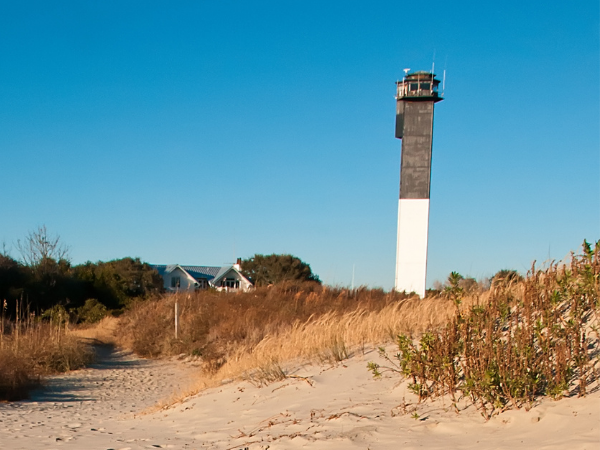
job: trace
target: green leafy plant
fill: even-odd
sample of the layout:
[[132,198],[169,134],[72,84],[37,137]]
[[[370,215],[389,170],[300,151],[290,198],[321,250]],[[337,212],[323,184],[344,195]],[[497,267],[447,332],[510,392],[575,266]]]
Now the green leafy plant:
[[[532,404],[536,397],[546,395],[557,399],[568,393],[585,395],[587,386],[596,376],[591,360],[592,351],[597,351],[600,345],[597,334],[595,339],[587,335],[597,317],[600,293],[600,241],[593,246],[584,240],[582,256],[572,255],[570,264],[561,266],[554,264],[545,271],[537,270],[534,266],[520,283],[518,293],[514,288],[514,283],[495,283],[486,302],[462,312],[459,307],[464,292],[460,286],[462,278],[456,271],[450,274],[445,293],[456,305],[456,315],[445,328],[423,334],[418,342],[405,335],[398,336],[397,364],[391,368],[410,380],[408,387],[421,400],[431,397],[449,394],[454,400],[457,393],[470,399],[486,418],[508,408]],[[383,370],[372,362],[368,367],[377,377]],[[384,355],[391,362],[391,357]]]
[[464,289],[460,286],[460,282],[465,278],[457,272],[452,271],[447,280],[448,285],[445,287],[444,292],[448,297],[452,299],[457,307],[460,305],[464,293]]
[[98,322],[107,315],[107,307],[95,299],[88,299],[83,306],[77,309],[77,314],[80,321],[87,323],[94,323]]
[[250,258],[243,260],[241,265],[242,273],[252,281],[257,286],[261,286],[291,281],[300,282],[310,282],[321,283],[319,277],[313,273],[309,265],[295,256],[287,254],[274,254],[268,255],[256,254]]

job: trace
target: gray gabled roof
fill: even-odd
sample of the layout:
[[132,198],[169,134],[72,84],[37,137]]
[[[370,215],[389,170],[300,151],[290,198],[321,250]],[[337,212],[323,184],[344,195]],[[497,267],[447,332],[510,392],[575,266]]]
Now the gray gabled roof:
[[172,270],[173,269],[168,269],[169,266],[165,265],[157,265],[149,264],[149,266],[157,271],[161,277],[164,277],[165,274],[171,272]]
[[218,279],[222,277],[234,267],[232,266],[224,266],[219,268],[220,269],[216,275],[215,274],[215,279]]
[[193,277],[197,279],[201,278],[209,280],[215,278],[222,268],[217,266],[179,266],[186,271]]
[[170,273],[178,267],[185,271],[196,280],[201,279],[211,280],[221,271],[222,267],[216,266],[185,266],[174,264],[170,265],[149,265],[158,271],[159,275],[164,276],[166,273]]

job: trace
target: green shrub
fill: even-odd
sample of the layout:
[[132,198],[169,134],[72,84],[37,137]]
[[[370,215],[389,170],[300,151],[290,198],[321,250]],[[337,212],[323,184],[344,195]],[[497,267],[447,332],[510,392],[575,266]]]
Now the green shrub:
[[[487,419],[499,411],[532,403],[536,397],[545,395],[557,398],[569,394],[585,395],[587,386],[596,376],[591,361],[592,353],[599,348],[598,336],[592,338],[588,332],[598,320],[598,311],[600,299],[600,241],[593,248],[584,240],[584,255],[572,256],[570,266],[553,265],[544,272],[533,268],[520,284],[521,292],[514,289],[513,283],[498,283],[493,288],[486,304],[463,311],[458,307],[461,301],[460,274],[452,273],[445,293],[457,304],[457,313],[452,322],[440,331],[425,333],[417,343],[404,334],[398,337],[398,354],[391,358],[380,348],[381,353],[392,365],[391,369],[410,379],[409,388],[421,399],[449,394],[456,401],[457,392],[470,399]],[[377,364],[370,363],[368,367],[376,377],[383,371]]]
[[51,324],[59,327],[64,325],[69,322],[70,318],[69,314],[66,310],[62,305],[56,305],[42,312],[41,318],[50,322]]
[[523,277],[515,270],[509,269],[503,269],[494,274],[492,278],[491,282],[496,285],[500,284],[501,285],[506,285],[512,283],[517,283],[523,281]]
[[95,299],[88,299],[83,306],[77,309],[77,314],[80,321],[86,323],[94,323],[98,322],[107,315],[107,307]]

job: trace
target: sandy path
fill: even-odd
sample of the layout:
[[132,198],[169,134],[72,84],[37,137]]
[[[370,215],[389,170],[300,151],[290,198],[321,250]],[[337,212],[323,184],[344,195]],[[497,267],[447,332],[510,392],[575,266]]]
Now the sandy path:
[[[128,450],[166,448],[179,449],[249,450],[302,449],[334,450],[451,449],[557,449],[594,450],[600,448],[600,393],[598,389],[584,399],[570,398],[556,402],[547,399],[531,410],[508,411],[486,422],[472,406],[456,415],[446,400],[415,405],[415,398],[394,374],[375,380],[366,369],[367,361],[378,361],[377,351],[358,354],[338,365],[303,365],[287,368],[295,376],[261,388],[247,382],[231,383],[207,390],[167,410],[141,415],[137,414],[186,384],[195,370],[175,361],[145,361],[126,353],[113,352],[104,347],[100,363],[90,368],[52,379],[45,390],[39,391],[31,401],[0,405],[0,449],[113,449]],[[416,407],[418,417],[412,417]]]
[[11,403],[0,404],[0,449],[97,448],[102,449],[131,447],[126,441],[141,443],[136,448],[159,448],[168,446],[167,442],[154,441],[144,433],[140,437],[138,431],[140,420],[134,416],[189,385],[193,373],[197,370],[172,361],[153,361],[141,359],[130,353],[116,350],[109,346],[97,346],[96,350],[98,362],[90,367],[67,374],[50,378],[43,388],[33,393],[30,400]]

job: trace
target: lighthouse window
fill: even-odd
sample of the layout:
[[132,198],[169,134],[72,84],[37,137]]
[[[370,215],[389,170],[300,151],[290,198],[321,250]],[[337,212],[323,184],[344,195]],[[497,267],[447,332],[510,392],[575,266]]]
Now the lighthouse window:
[[421,83],[421,89],[424,90],[430,90],[430,83]]
[[418,83],[411,83],[410,86],[410,90],[413,91],[417,91],[418,89]]

